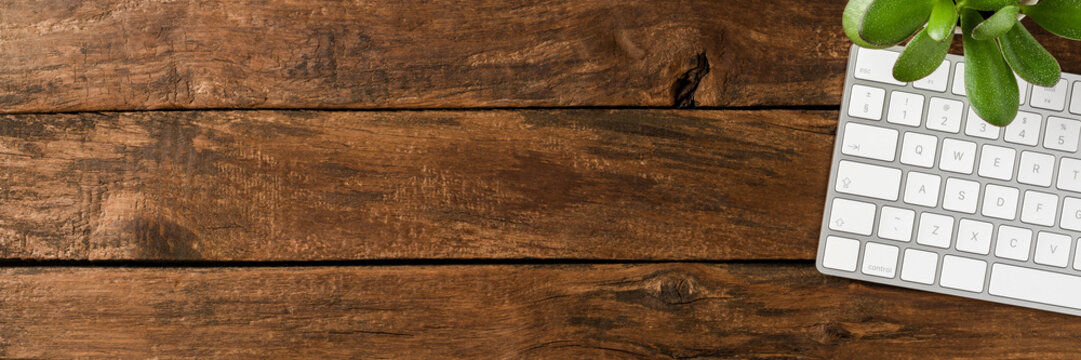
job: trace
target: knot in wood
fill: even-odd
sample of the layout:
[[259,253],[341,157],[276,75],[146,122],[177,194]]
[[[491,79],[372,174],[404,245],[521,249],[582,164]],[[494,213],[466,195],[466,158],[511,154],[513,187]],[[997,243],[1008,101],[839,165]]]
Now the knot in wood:
[[842,324],[834,322],[829,322],[822,324],[818,324],[814,327],[813,336],[815,341],[821,344],[828,344],[833,345],[841,343],[853,337],[853,334]]
[[659,299],[666,304],[671,305],[687,304],[694,301],[697,296],[696,285],[693,277],[688,274],[680,273],[667,273],[659,276],[655,279],[656,291],[655,297]]

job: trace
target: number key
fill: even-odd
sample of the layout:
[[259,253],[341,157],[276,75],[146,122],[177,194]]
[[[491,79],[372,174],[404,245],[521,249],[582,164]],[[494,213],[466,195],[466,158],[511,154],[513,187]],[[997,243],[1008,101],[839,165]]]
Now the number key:
[[1071,102],[1070,107],[1070,112],[1076,114],[1081,114],[1081,82],[1074,82],[1073,86]]
[[991,125],[977,115],[970,106],[968,113],[968,116],[965,131],[967,135],[990,139],[997,139],[999,135],[1000,129],[998,126]]
[[920,126],[923,108],[924,98],[922,95],[907,93],[905,92],[895,91],[891,93],[889,110],[887,117],[888,122],[916,127]]
[[963,113],[963,104],[957,101],[934,97],[932,97],[929,103],[926,128],[953,133],[959,132]]
[[1013,122],[1005,128],[1005,141],[1013,143],[1035,146],[1038,144],[1039,133],[1042,121],[1039,114],[1021,111],[1019,111],[1017,116]]
[[1081,122],[1074,120],[1050,116],[1048,119],[1048,123],[1044,141],[1044,146],[1050,149],[1060,150],[1070,152],[1075,152],[1078,148],[1078,141],[1081,136]]

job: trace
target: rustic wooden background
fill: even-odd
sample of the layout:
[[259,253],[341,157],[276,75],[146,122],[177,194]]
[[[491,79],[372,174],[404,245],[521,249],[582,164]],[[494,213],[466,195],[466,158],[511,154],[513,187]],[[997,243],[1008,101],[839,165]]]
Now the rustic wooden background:
[[[148,0],[16,1],[0,4],[0,213],[0,358],[130,357],[151,358],[375,357],[380,358],[823,358],[946,357],[1075,358],[1081,345],[1081,322],[1075,317],[826,277],[816,273],[813,263],[849,44],[839,26],[844,0],[518,1]],[[1035,32],[1069,72],[1081,72],[1081,45]]]

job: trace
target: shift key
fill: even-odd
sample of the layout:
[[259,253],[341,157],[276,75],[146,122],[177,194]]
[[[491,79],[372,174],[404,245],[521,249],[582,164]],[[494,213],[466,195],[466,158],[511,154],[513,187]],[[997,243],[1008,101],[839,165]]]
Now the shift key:
[[835,188],[837,192],[885,200],[896,201],[898,197],[902,172],[898,169],[847,161],[841,161],[838,166]]

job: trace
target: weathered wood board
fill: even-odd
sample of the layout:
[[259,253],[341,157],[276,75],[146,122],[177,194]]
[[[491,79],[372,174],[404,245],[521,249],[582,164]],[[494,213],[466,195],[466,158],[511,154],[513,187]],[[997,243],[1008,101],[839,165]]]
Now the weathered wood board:
[[953,297],[822,277],[810,264],[756,265],[651,264],[635,265],[331,267],[306,268],[17,268],[0,270],[0,357],[269,358],[789,358],[854,359],[907,357],[918,354],[922,358],[1075,358],[1081,342],[1081,325],[1075,317]]
[[0,116],[0,257],[42,259],[187,260],[306,260],[419,258],[730,259],[810,259],[814,257],[836,123],[834,111],[518,110],[514,111],[325,112],[263,111],[184,111]]
[[[843,0],[817,1],[770,0],[614,1],[590,0],[357,2],[329,0],[288,0],[257,2],[222,0],[135,1],[108,0],[88,2],[42,1],[8,1],[0,6],[0,112],[39,112],[105,110],[243,108],[413,108],[619,106],[801,106],[838,104],[849,43],[840,28]],[[1060,59],[1065,71],[1081,73],[1081,46],[1036,30],[1036,36]]]

